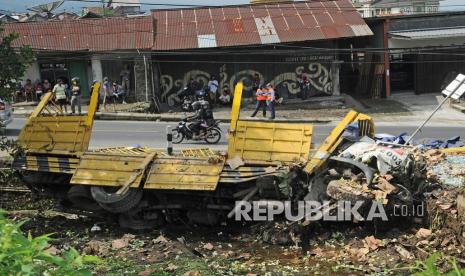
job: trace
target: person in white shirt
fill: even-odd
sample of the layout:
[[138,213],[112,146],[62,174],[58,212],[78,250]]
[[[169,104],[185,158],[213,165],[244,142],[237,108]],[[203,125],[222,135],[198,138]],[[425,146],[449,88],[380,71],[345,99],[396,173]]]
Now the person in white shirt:
[[231,93],[229,88],[226,84],[223,88],[222,94],[221,94],[219,98],[219,102],[223,105],[229,105],[231,101]]
[[212,103],[216,103],[217,93],[219,84],[214,75],[212,75],[207,85],[209,89],[209,95]]

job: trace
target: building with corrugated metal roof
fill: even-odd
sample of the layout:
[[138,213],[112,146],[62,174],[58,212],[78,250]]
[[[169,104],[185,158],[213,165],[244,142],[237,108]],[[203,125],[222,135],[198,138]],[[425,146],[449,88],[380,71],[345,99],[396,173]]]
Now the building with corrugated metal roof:
[[[461,57],[465,55],[465,11],[455,12],[393,16],[365,19],[375,34],[365,39],[364,48],[375,48],[388,49],[388,51],[380,51],[376,53],[365,51],[358,51],[363,59],[363,63],[359,70],[361,73],[356,91],[359,97],[371,97],[375,96],[388,97],[393,93],[438,93],[459,73],[465,72],[465,63]],[[379,95],[373,95],[374,78],[382,77],[382,86]],[[376,73],[378,66],[380,74]]]
[[263,83],[271,82],[280,95],[286,98],[299,97],[301,90],[298,82],[306,75],[311,84],[310,96],[339,95],[339,75],[340,63],[337,51],[338,47],[348,47],[356,38],[373,35],[371,31],[349,0],[335,0],[333,1],[305,1],[196,8],[157,10],[152,11],[155,21],[155,37],[152,57],[156,64],[155,69],[160,79],[162,99],[171,103],[192,78],[202,85],[206,85],[210,76],[216,76],[220,83],[220,89],[227,87],[232,88],[237,81],[243,81],[245,88],[245,96],[253,96],[253,86],[252,79],[256,73]]
[[220,90],[226,87],[232,88],[239,81],[243,81],[246,89],[245,96],[252,96],[252,78],[258,74],[262,83],[272,83],[279,94],[285,98],[299,97],[301,93],[299,82],[306,75],[311,85],[310,96],[328,96],[350,91],[353,87],[343,86],[349,82],[339,82],[342,55],[338,54],[338,48],[347,48],[361,38],[373,34],[349,0],[319,1],[300,1],[292,2],[158,10],[153,10],[150,16],[104,18],[6,24],[5,32],[16,32],[20,35],[15,45],[30,45],[37,52],[37,61],[24,76],[33,80],[37,78],[54,80],[58,78],[69,79],[76,76],[80,77],[82,83],[89,83],[93,79],[101,80],[104,76],[114,80],[120,80],[123,71],[131,71],[130,94],[138,100],[146,100],[157,94],[164,102],[173,102],[178,92],[192,79],[205,86],[211,76],[217,76]]
[[133,97],[143,100],[147,99],[152,92],[147,89],[153,85],[145,85],[145,81],[150,81],[149,73],[147,60],[150,56],[150,52],[153,45],[153,19],[150,15],[142,17],[117,17],[94,19],[51,20],[44,22],[10,23],[3,26],[6,33],[16,32],[20,36],[13,42],[13,46],[30,45],[36,54],[37,60],[27,71],[23,79],[40,80],[48,79],[50,82],[54,82],[59,78],[67,82],[77,76],[81,81],[84,96],[89,94],[89,85],[93,79],[100,80],[106,77],[121,84],[122,72],[129,68],[130,78],[137,81],[131,81],[128,93]]

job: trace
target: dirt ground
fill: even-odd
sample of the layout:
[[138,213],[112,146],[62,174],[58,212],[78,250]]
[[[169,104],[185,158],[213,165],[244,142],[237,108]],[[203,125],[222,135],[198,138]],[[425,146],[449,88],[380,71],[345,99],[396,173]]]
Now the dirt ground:
[[306,275],[310,274],[345,275],[379,274],[390,275],[409,274],[423,267],[420,261],[437,252],[443,253],[437,266],[444,272],[452,267],[452,259],[459,266],[465,266],[463,256],[465,235],[463,231],[464,220],[458,218],[456,198],[461,191],[455,190],[442,190],[430,196],[427,208],[430,221],[426,225],[421,221],[410,221],[396,222],[388,227],[370,224],[342,223],[313,224],[305,228],[289,226],[285,222],[269,224],[249,224],[227,223],[217,227],[202,227],[194,225],[179,225],[166,227],[148,232],[129,232],[119,228],[114,217],[98,218],[67,213],[62,211],[55,201],[46,198],[34,196],[30,193],[1,193],[0,208],[7,210],[9,218],[16,220],[27,219],[22,229],[34,236],[53,232],[53,250],[58,251],[73,247],[83,254],[100,256],[103,262],[91,269],[98,275]]

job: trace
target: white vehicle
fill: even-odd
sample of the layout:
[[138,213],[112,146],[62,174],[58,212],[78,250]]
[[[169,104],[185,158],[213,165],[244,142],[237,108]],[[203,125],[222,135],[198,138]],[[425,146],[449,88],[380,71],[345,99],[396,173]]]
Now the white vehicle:
[[5,134],[6,126],[9,124],[13,121],[12,110],[11,106],[8,102],[1,99],[0,100],[0,132],[1,134]]

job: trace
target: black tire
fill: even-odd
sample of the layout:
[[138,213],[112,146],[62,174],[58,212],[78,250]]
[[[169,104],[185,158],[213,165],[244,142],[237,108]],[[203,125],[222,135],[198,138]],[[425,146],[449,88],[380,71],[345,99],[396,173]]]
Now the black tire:
[[85,186],[81,185],[73,185],[69,190],[67,193],[67,198],[69,202],[73,203],[73,206],[78,208],[79,209],[92,212],[101,211],[102,207],[98,205],[98,203],[93,199],[90,191],[90,187]]
[[40,172],[24,171],[21,174],[21,178],[23,182],[32,187],[39,184],[39,182],[37,181],[40,176],[41,173]]
[[152,219],[148,220],[138,216],[137,214],[136,214],[123,213],[119,215],[118,220],[119,224],[121,228],[139,231],[144,230],[151,230],[162,225],[164,220],[160,217],[156,219]]
[[221,133],[218,129],[214,128],[208,129],[205,137],[205,141],[209,144],[217,144],[221,139]]
[[117,189],[113,188],[93,186],[91,189],[91,194],[95,201],[104,209],[112,213],[123,213],[128,211],[135,207],[141,200],[143,195],[143,191],[139,189],[130,188],[125,194],[121,195],[116,194]]
[[184,139],[184,135],[181,131],[180,133],[177,129],[173,129],[175,130],[172,130],[172,141],[174,144],[178,144],[182,142]]

